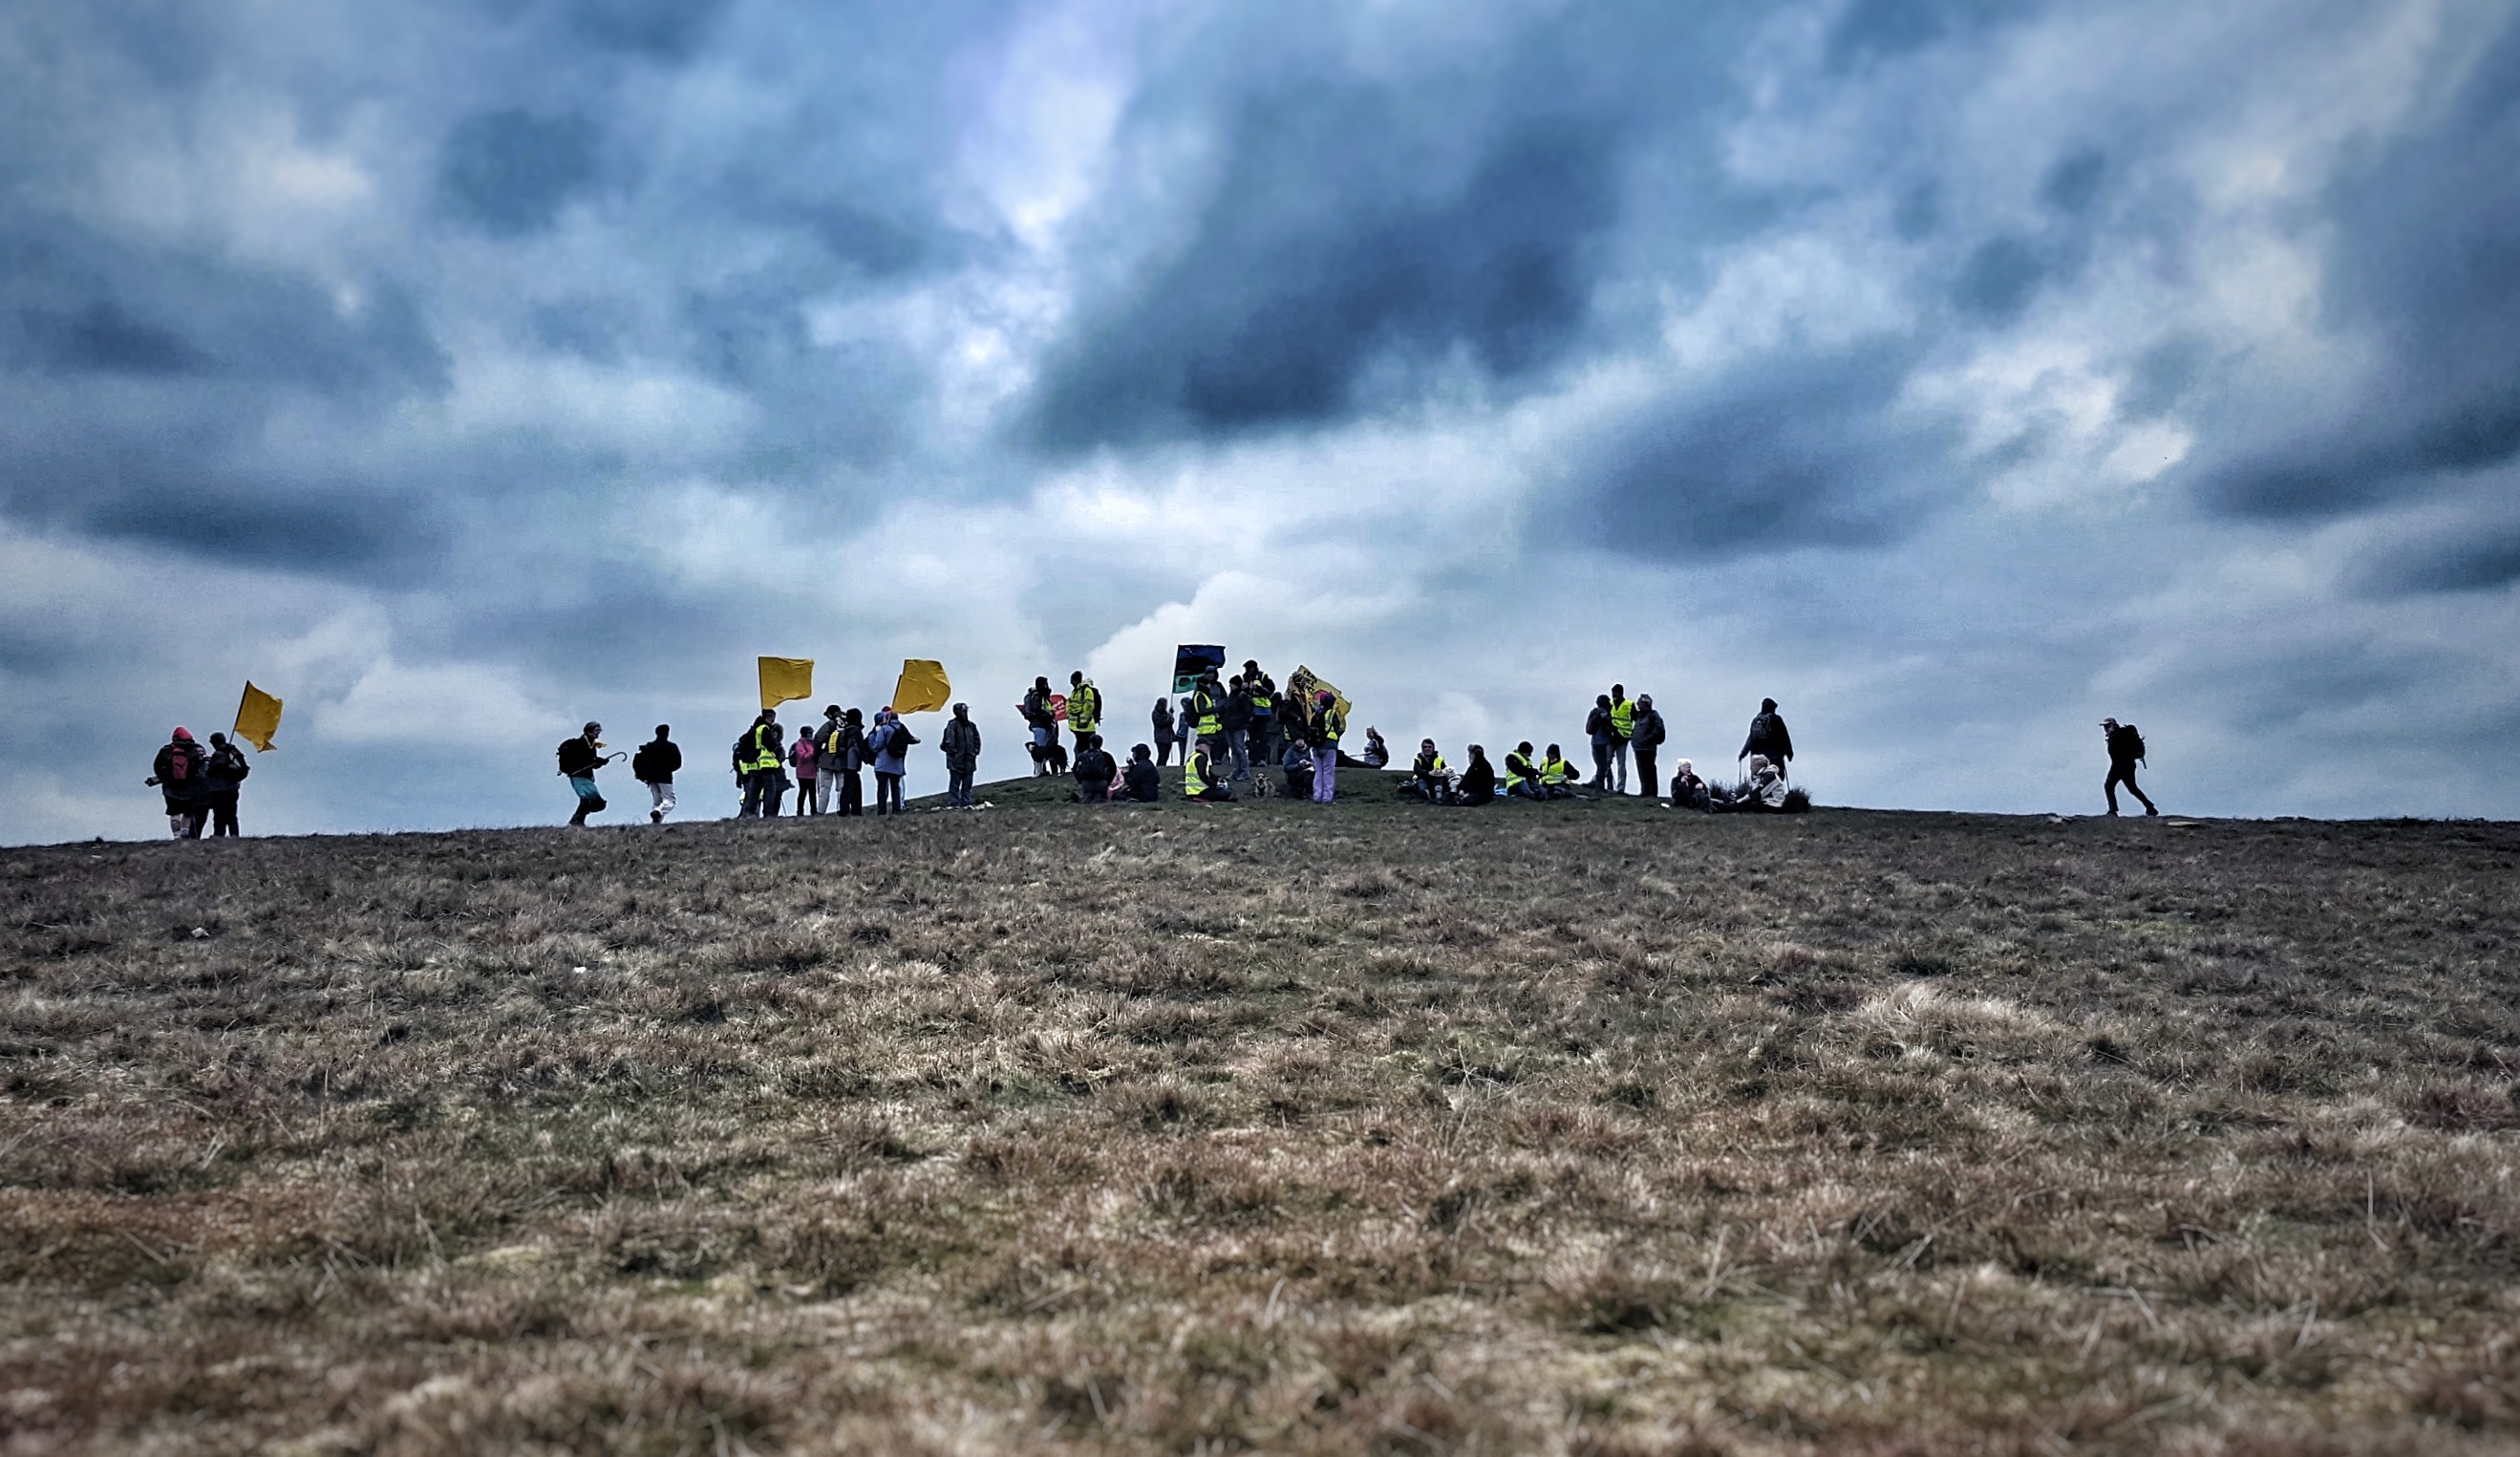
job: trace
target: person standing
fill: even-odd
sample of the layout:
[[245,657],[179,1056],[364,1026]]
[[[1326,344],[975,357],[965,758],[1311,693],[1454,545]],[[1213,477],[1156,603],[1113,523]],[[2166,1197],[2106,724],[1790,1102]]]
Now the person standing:
[[187,729],[179,725],[172,730],[169,743],[158,751],[147,785],[160,788],[172,839],[198,839],[206,813],[204,776],[206,755]]
[[1654,708],[1651,695],[1640,695],[1636,702],[1629,741],[1635,759],[1640,790],[1646,798],[1658,798],[1660,794],[1657,766],[1658,749],[1667,739],[1667,727],[1661,714]]
[[1223,749],[1223,710],[1225,694],[1215,670],[1210,669],[1201,676],[1192,694],[1188,716],[1190,720],[1188,738],[1197,747],[1208,748],[1212,755]]
[[1099,734],[1102,704],[1099,689],[1079,670],[1071,671],[1071,687],[1065,701],[1065,711],[1072,738],[1072,748],[1081,751],[1087,738]]
[[1597,696],[1597,705],[1588,715],[1586,726],[1596,769],[1590,787],[1597,793],[1610,793],[1612,784],[1611,746],[1616,740],[1611,721],[1611,700],[1608,694]]
[[588,815],[606,807],[594,777],[603,764],[600,722],[587,722],[580,736],[563,741],[557,749],[559,772],[567,778],[577,797],[577,806],[567,825],[576,828],[585,828]]
[[1167,696],[1155,700],[1151,715],[1154,762],[1160,767],[1169,764],[1171,754],[1179,737],[1171,699]]
[[211,818],[213,838],[239,836],[238,820],[239,787],[251,770],[243,753],[224,734],[214,732],[210,737],[212,748],[204,767],[205,806]]
[[1310,737],[1313,743],[1313,770],[1311,787],[1313,802],[1328,804],[1334,801],[1338,746],[1347,725],[1332,694],[1327,690],[1318,690],[1315,696],[1315,715]]
[[764,708],[735,747],[735,764],[743,793],[738,818],[776,818],[784,792],[784,732],[773,709]]
[[798,736],[788,751],[788,761],[794,772],[797,796],[795,813],[798,818],[820,813],[817,790],[819,750],[808,727],[800,724]]
[[1763,699],[1761,710],[1753,719],[1736,761],[1755,755],[1765,756],[1780,778],[1788,774],[1788,762],[1794,754],[1789,733],[1773,698]]
[[655,727],[655,737],[636,751],[631,762],[634,778],[649,788],[652,797],[651,823],[657,824],[677,807],[673,777],[682,766],[682,753],[678,746],[671,742],[669,725],[660,724]]
[[2139,731],[2133,724],[2121,724],[2112,717],[2102,721],[2110,767],[2104,786],[2109,817],[2120,814],[2115,789],[2121,782],[2145,808],[2146,816],[2156,816],[2159,809],[2137,784],[2136,767],[2145,756],[2146,746]]
[[1610,749],[1615,777],[1616,793],[1623,795],[1628,791],[1628,757],[1632,740],[1636,706],[1627,699],[1623,684],[1614,684],[1609,695],[1609,710],[1612,738]]
[[1230,681],[1221,714],[1231,780],[1245,781],[1250,777],[1249,739],[1252,706],[1245,680],[1238,675]]
[[864,788],[861,776],[869,759],[862,710],[850,708],[843,713],[840,743],[841,760],[838,814],[845,816],[862,816],[864,812]]
[[940,745],[948,772],[947,808],[972,808],[972,784],[982,744],[980,732],[968,716],[968,704],[958,703],[952,706],[952,717],[943,730]]
[[874,751],[874,771],[877,783],[877,816],[904,814],[903,792],[907,750],[918,742],[897,714],[888,706],[878,711],[877,725],[870,735],[870,746]]
[[1247,660],[1243,666],[1242,680],[1249,706],[1247,762],[1257,766],[1259,783],[1266,785],[1268,768],[1277,762],[1278,709],[1277,686],[1261,669],[1256,660]]
[[835,705],[826,706],[823,721],[815,731],[816,762],[815,790],[818,813],[830,813],[842,758],[842,709]]
[[[1046,676],[1038,676],[1019,705],[1019,712],[1027,725],[1031,740],[1030,749],[1036,777],[1052,774],[1052,750],[1058,732],[1056,712],[1051,704],[1053,696]],[[878,728],[882,720],[878,713]]]

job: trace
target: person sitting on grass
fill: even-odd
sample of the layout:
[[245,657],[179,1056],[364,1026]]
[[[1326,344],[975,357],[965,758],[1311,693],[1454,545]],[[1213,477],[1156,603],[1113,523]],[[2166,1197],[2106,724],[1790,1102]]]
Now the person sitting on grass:
[[1391,755],[1386,742],[1375,727],[1370,725],[1367,731],[1367,744],[1358,759],[1364,766],[1375,769],[1385,769],[1391,761]]
[[1301,800],[1311,797],[1314,771],[1312,753],[1308,740],[1302,730],[1289,728],[1280,759],[1287,797]]
[[1151,755],[1149,746],[1143,743],[1134,747],[1132,758],[1123,771],[1124,793],[1129,799],[1141,802],[1154,802],[1159,798],[1160,776],[1158,767]]
[[1089,732],[1083,736],[1074,758],[1073,777],[1077,784],[1079,800],[1088,803],[1107,803],[1111,797],[1113,782],[1118,770],[1112,755],[1102,748],[1102,736]]
[[1497,777],[1493,766],[1486,757],[1483,747],[1473,744],[1467,748],[1468,761],[1459,778],[1454,802],[1465,806],[1484,805],[1493,802],[1496,797]]
[[1415,794],[1428,802],[1438,804],[1448,802],[1453,794],[1453,778],[1443,757],[1431,738],[1423,740],[1412,767],[1412,777],[1404,787],[1404,792]]
[[1505,765],[1506,772],[1505,793],[1508,797],[1517,797],[1535,799],[1543,797],[1543,787],[1539,768],[1534,759],[1534,747],[1530,741],[1522,741],[1506,756]]
[[1786,787],[1778,769],[1763,753],[1749,756],[1749,779],[1730,795],[1721,790],[1710,791],[1710,813],[1755,813],[1779,811],[1783,808]]
[[1710,801],[1709,786],[1696,773],[1690,760],[1684,758],[1678,762],[1671,785],[1671,800],[1675,807],[1683,807],[1706,810]]
[[1184,784],[1185,798],[1212,802],[1230,802],[1235,797],[1221,776],[1210,743],[1202,738],[1193,748],[1185,765]]
[[1577,786],[1581,781],[1580,773],[1564,757],[1559,745],[1552,743],[1539,765],[1541,787],[1539,797],[1546,799],[1573,798],[1577,797]]

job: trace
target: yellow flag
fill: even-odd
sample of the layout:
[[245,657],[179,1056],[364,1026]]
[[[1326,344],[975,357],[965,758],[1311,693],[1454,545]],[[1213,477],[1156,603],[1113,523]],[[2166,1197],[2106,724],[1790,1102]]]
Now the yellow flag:
[[1307,667],[1300,664],[1289,677],[1286,686],[1289,695],[1299,703],[1308,716],[1312,711],[1314,695],[1325,690],[1329,693],[1342,721],[1349,716],[1352,706],[1348,699],[1332,685],[1319,678]]
[[814,664],[813,660],[760,657],[758,661],[761,706],[767,709],[788,701],[811,698],[813,694],[812,679]]
[[282,700],[263,691],[248,680],[232,730],[238,738],[253,744],[259,752],[270,751],[274,746],[272,741],[280,722],[284,706]]
[[941,662],[930,660],[905,660],[890,705],[897,714],[943,709],[950,706],[952,691],[950,680]]

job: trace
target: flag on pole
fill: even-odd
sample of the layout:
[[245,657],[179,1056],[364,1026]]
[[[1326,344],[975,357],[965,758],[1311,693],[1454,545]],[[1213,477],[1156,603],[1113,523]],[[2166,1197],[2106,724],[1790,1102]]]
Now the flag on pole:
[[1176,696],[1193,691],[1202,675],[1211,670],[1221,672],[1226,662],[1226,648],[1216,645],[1177,645],[1172,692]]
[[1303,708],[1308,715],[1311,711],[1315,695],[1323,691],[1328,692],[1343,721],[1350,715],[1352,705],[1333,685],[1317,677],[1308,667],[1300,664],[1286,681],[1286,691]]
[[950,705],[952,693],[950,680],[941,662],[930,660],[905,660],[890,705],[895,712],[903,714],[943,709]]
[[760,657],[758,661],[761,706],[766,710],[786,702],[812,697],[813,660]]
[[259,689],[248,680],[246,684],[232,731],[237,737],[255,746],[258,751],[268,751],[274,747],[273,740],[280,722],[284,706],[282,700]]

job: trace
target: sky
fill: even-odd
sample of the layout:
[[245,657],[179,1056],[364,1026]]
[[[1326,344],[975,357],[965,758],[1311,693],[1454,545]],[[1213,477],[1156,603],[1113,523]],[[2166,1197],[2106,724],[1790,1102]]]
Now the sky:
[[[1778,698],[1822,803],[2016,812],[2099,810],[2103,715],[2138,722],[2151,746],[2145,787],[2173,813],[2510,817],[2520,803],[2520,9],[2498,0],[1707,3],[1525,0],[831,4],[784,0],[443,0],[428,5],[86,0],[0,12],[0,842],[163,836],[148,762],[173,724],[223,729],[248,677],[289,704],[244,796],[252,834],[558,823],[571,807],[552,748],[591,717],[624,750],[666,721],[686,747],[685,816],[733,812],[724,750],[753,713],[756,654],[817,659],[818,701],[879,707],[903,657],[941,659],[985,735],[982,780],[1024,772],[1016,699],[1035,674],[1091,673],[1132,741],[1185,641],[1333,681],[1395,745],[1578,741],[1592,698],[1616,682],[1656,698],[1678,756],[1728,767],[1761,697]],[[930,715],[909,788],[942,788]]]

